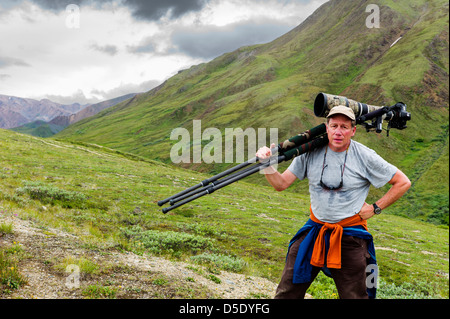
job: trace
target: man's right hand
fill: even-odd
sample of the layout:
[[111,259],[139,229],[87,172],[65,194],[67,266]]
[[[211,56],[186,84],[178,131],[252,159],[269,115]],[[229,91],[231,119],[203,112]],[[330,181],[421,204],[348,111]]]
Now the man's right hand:
[[[271,148],[268,148],[267,146],[262,147],[257,151],[256,156],[261,163],[265,163],[269,161],[272,154],[271,149],[275,148],[275,144],[271,144]],[[272,174],[276,172],[277,170],[272,166],[270,166],[260,171],[264,174]]]
[[[290,170],[286,170],[281,175],[274,166],[276,166],[276,164],[261,170],[261,173],[265,174],[266,178],[269,182],[277,191],[281,191],[285,189],[291,185],[297,178]],[[276,145],[272,143],[269,149],[267,146],[262,147],[256,152],[256,156],[260,162],[264,163],[270,160],[270,157],[273,155],[271,149],[274,149]]]
[[258,159],[263,160],[270,158],[272,155],[271,149],[275,147],[275,144],[271,144],[271,148],[269,148],[266,146],[262,147],[257,151],[256,156]]

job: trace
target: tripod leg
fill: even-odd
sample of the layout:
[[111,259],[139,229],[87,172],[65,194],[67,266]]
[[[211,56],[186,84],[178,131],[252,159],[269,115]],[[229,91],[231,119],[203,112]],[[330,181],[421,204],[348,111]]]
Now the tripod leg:
[[169,207],[163,209],[162,211],[164,214],[175,208],[179,207],[183,205],[201,197],[205,195],[210,194],[219,189],[229,185],[239,180],[244,178],[257,172],[261,169],[281,162],[285,160],[285,156],[278,156],[277,158],[265,163],[259,163],[251,168],[237,174],[233,177],[228,178],[220,183],[216,185],[212,185],[207,188],[201,192],[189,198],[187,198]]

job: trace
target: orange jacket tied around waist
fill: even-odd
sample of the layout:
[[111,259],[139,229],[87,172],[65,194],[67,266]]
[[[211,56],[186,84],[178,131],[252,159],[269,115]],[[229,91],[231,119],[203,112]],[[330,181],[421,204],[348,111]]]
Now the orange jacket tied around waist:
[[[310,217],[303,227],[294,235],[289,244],[288,255],[290,248],[295,241],[300,238],[303,233],[307,232],[307,234],[300,244],[295,261],[293,275],[293,283],[300,283],[311,282],[311,275],[313,267],[321,267],[324,274],[331,277],[331,274],[328,268],[332,268],[341,269],[341,242],[342,236],[352,236],[365,239],[367,243],[368,252],[370,256],[367,260],[367,265],[376,265],[376,258],[372,235],[368,232],[367,221],[361,219],[359,215],[355,215],[333,224],[323,222],[317,219],[311,210]],[[368,288],[369,298],[375,298],[376,294],[376,287]]]
[[315,242],[313,251],[310,262],[312,266],[321,267],[325,266],[325,257],[326,251],[325,234],[327,230],[331,230],[328,253],[326,260],[326,266],[329,268],[341,269],[341,243],[343,232],[343,228],[346,227],[362,226],[367,232],[368,230],[366,220],[362,220],[360,216],[357,214],[351,217],[345,219],[337,223],[325,223],[317,219],[311,210],[310,219],[316,223],[323,225],[320,230]]

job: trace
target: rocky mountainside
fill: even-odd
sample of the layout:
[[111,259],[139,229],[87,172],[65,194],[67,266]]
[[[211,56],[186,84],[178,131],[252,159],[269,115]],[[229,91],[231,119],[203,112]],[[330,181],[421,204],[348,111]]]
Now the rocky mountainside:
[[11,130],[22,133],[40,137],[49,137],[59,132],[68,126],[98,113],[103,110],[113,106],[121,102],[132,98],[137,94],[132,93],[94,104],[89,105],[77,112],[69,115],[59,115],[49,121],[36,120],[17,127],[11,128]]
[[56,117],[50,121],[50,124],[53,124],[61,126],[66,127],[77,122],[81,120],[92,116],[107,108],[111,107],[123,101],[130,99],[136,95],[134,92],[130,94],[124,95],[119,97],[98,103],[90,105],[75,113],[70,115],[61,115]]
[[0,128],[4,128],[7,129],[17,127],[27,123],[39,120],[48,122],[58,116],[66,115],[67,116],[77,112],[88,106],[76,103],[65,105],[51,101],[47,99],[37,100],[12,96],[0,95]]

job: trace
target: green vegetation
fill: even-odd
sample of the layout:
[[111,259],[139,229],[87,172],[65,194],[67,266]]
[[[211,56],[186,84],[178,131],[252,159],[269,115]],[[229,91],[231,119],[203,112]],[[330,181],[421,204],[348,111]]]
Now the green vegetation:
[[179,253],[182,251],[189,251],[193,253],[212,248],[213,244],[211,239],[200,236],[189,234],[172,231],[163,231],[149,230],[143,231],[139,226],[139,229],[126,229],[124,232],[125,237],[131,239],[137,247],[151,252],[155,254],[160,254],[164,252],[175,252]]
[[55,265],[54,266],[55,269],[61,272],[65,272],[68,266],[71,265],[75,265],[79,267],[80,274],[83,275],[94,275],[100,273],[100,266],[96,263],[89,259],[90,258],[82,257],[76,258],[72,256],[67,256],[69,257],[64,258],[61,262]]
[[11,223],[5,224],[7,223],[3,223],[1,224],[0,225],[0,236],[6,235],[8,234],[12,234],[13,232],[13,225]]
[[[208,267],[213,272],[202,275],[217,283],[217,271],[224,270],[242,273],[251,276],[261,276],[277,282],[281,274],[288,241],[307,219],[309,203],[308,195],[289,191],[278,193],[266,185],[257,185],[243,181],[163,215],[157,205],[157,201],[205,179],[207,175],[176,168],[102,147],[73,144],[23,135],[0,129],[0,147],[5,151],[0,154],[0,213],[15,214],[19,218],[32,220],[43,227],[58,228],[78,236],[93,249],[102,243],[139,254],[157,255]],[[395,206],[369,221],[369,228],[375,239],[382,283],[387,286],[386,298],[421,296],[436,298],[448,298],[448,228],[389,214],[399,207]],[[96,262],[88,256],[67,256],[66,259],[48,261],[56,271],[63,273],[68,264],[79,265],[82,276],[98,277],[100,272],[113,273],[114,269]],[[310,292],[316,298],[336,298],[336,291],[328,277],[322,276],[311,287]],[[84,290],[85,298],[113,298],[116,286],[101,281]],[[69,205],[77,196],[103,205]],[[198,291],[177,291],[182,298],[203,295]],[[173,292],[177,283],[164,283],[160,280],[152,284],[164,287]],[[20,263],[1,265],[4,272],[14,266],[20,276]],[[49,201],[49,194],[64,194],[63,199]],[[6,237],[10,230],[5,222],[1,227]],[[33,196],[32,187],[38,186],[40,196]],[[11,260],[11,251],[2,254],[3,259]],[[10,285],[17,286],[19,279],[9,280]],[[30,190],[22,192],[17,189]]]
[[89,299],[115,299],[117,293],[117,289],[112,287],[107,286],[91,285],[84,289],[83,290],[83,295]]
[[191,257],[191,260],[200,263],[206,264],[212,267],[234,272],[240,272],[246,267],[246,263],[243,259],[225,255],[210,253],[202,253],[202,254]]
[[19,127],[13,128],[11,130],[15,131],[20,133],[27,134],[39,137],[50,137],[64,129],[64,127],[58,125],[45,122],[46,121],[36,120],[38,121],[31,122]]
[[[20,261],[23,257],[23,250],[22,246],[18,243],[14,243],[11,247],[0,247],[0,290],[2,290],[6,293],[8,293],[12,290],[18,289],[27,283],[26,279],[21,273],[18,265]],[[5,234],[12,234],[12,229],[11,225],[0,224],[0,238]]]
[[63,207],[70,208],[76,208],[74,207],[82,208],[83,204],[86,200],[86,196],[78,192],[62,190],[56,187],[44,185],[40,182],[32,182],[24,181],[24,186],[16,189],[16,194],[21,195],[28,194],[30,198],[38,200],[45,204],[55,205],[59,204]]

